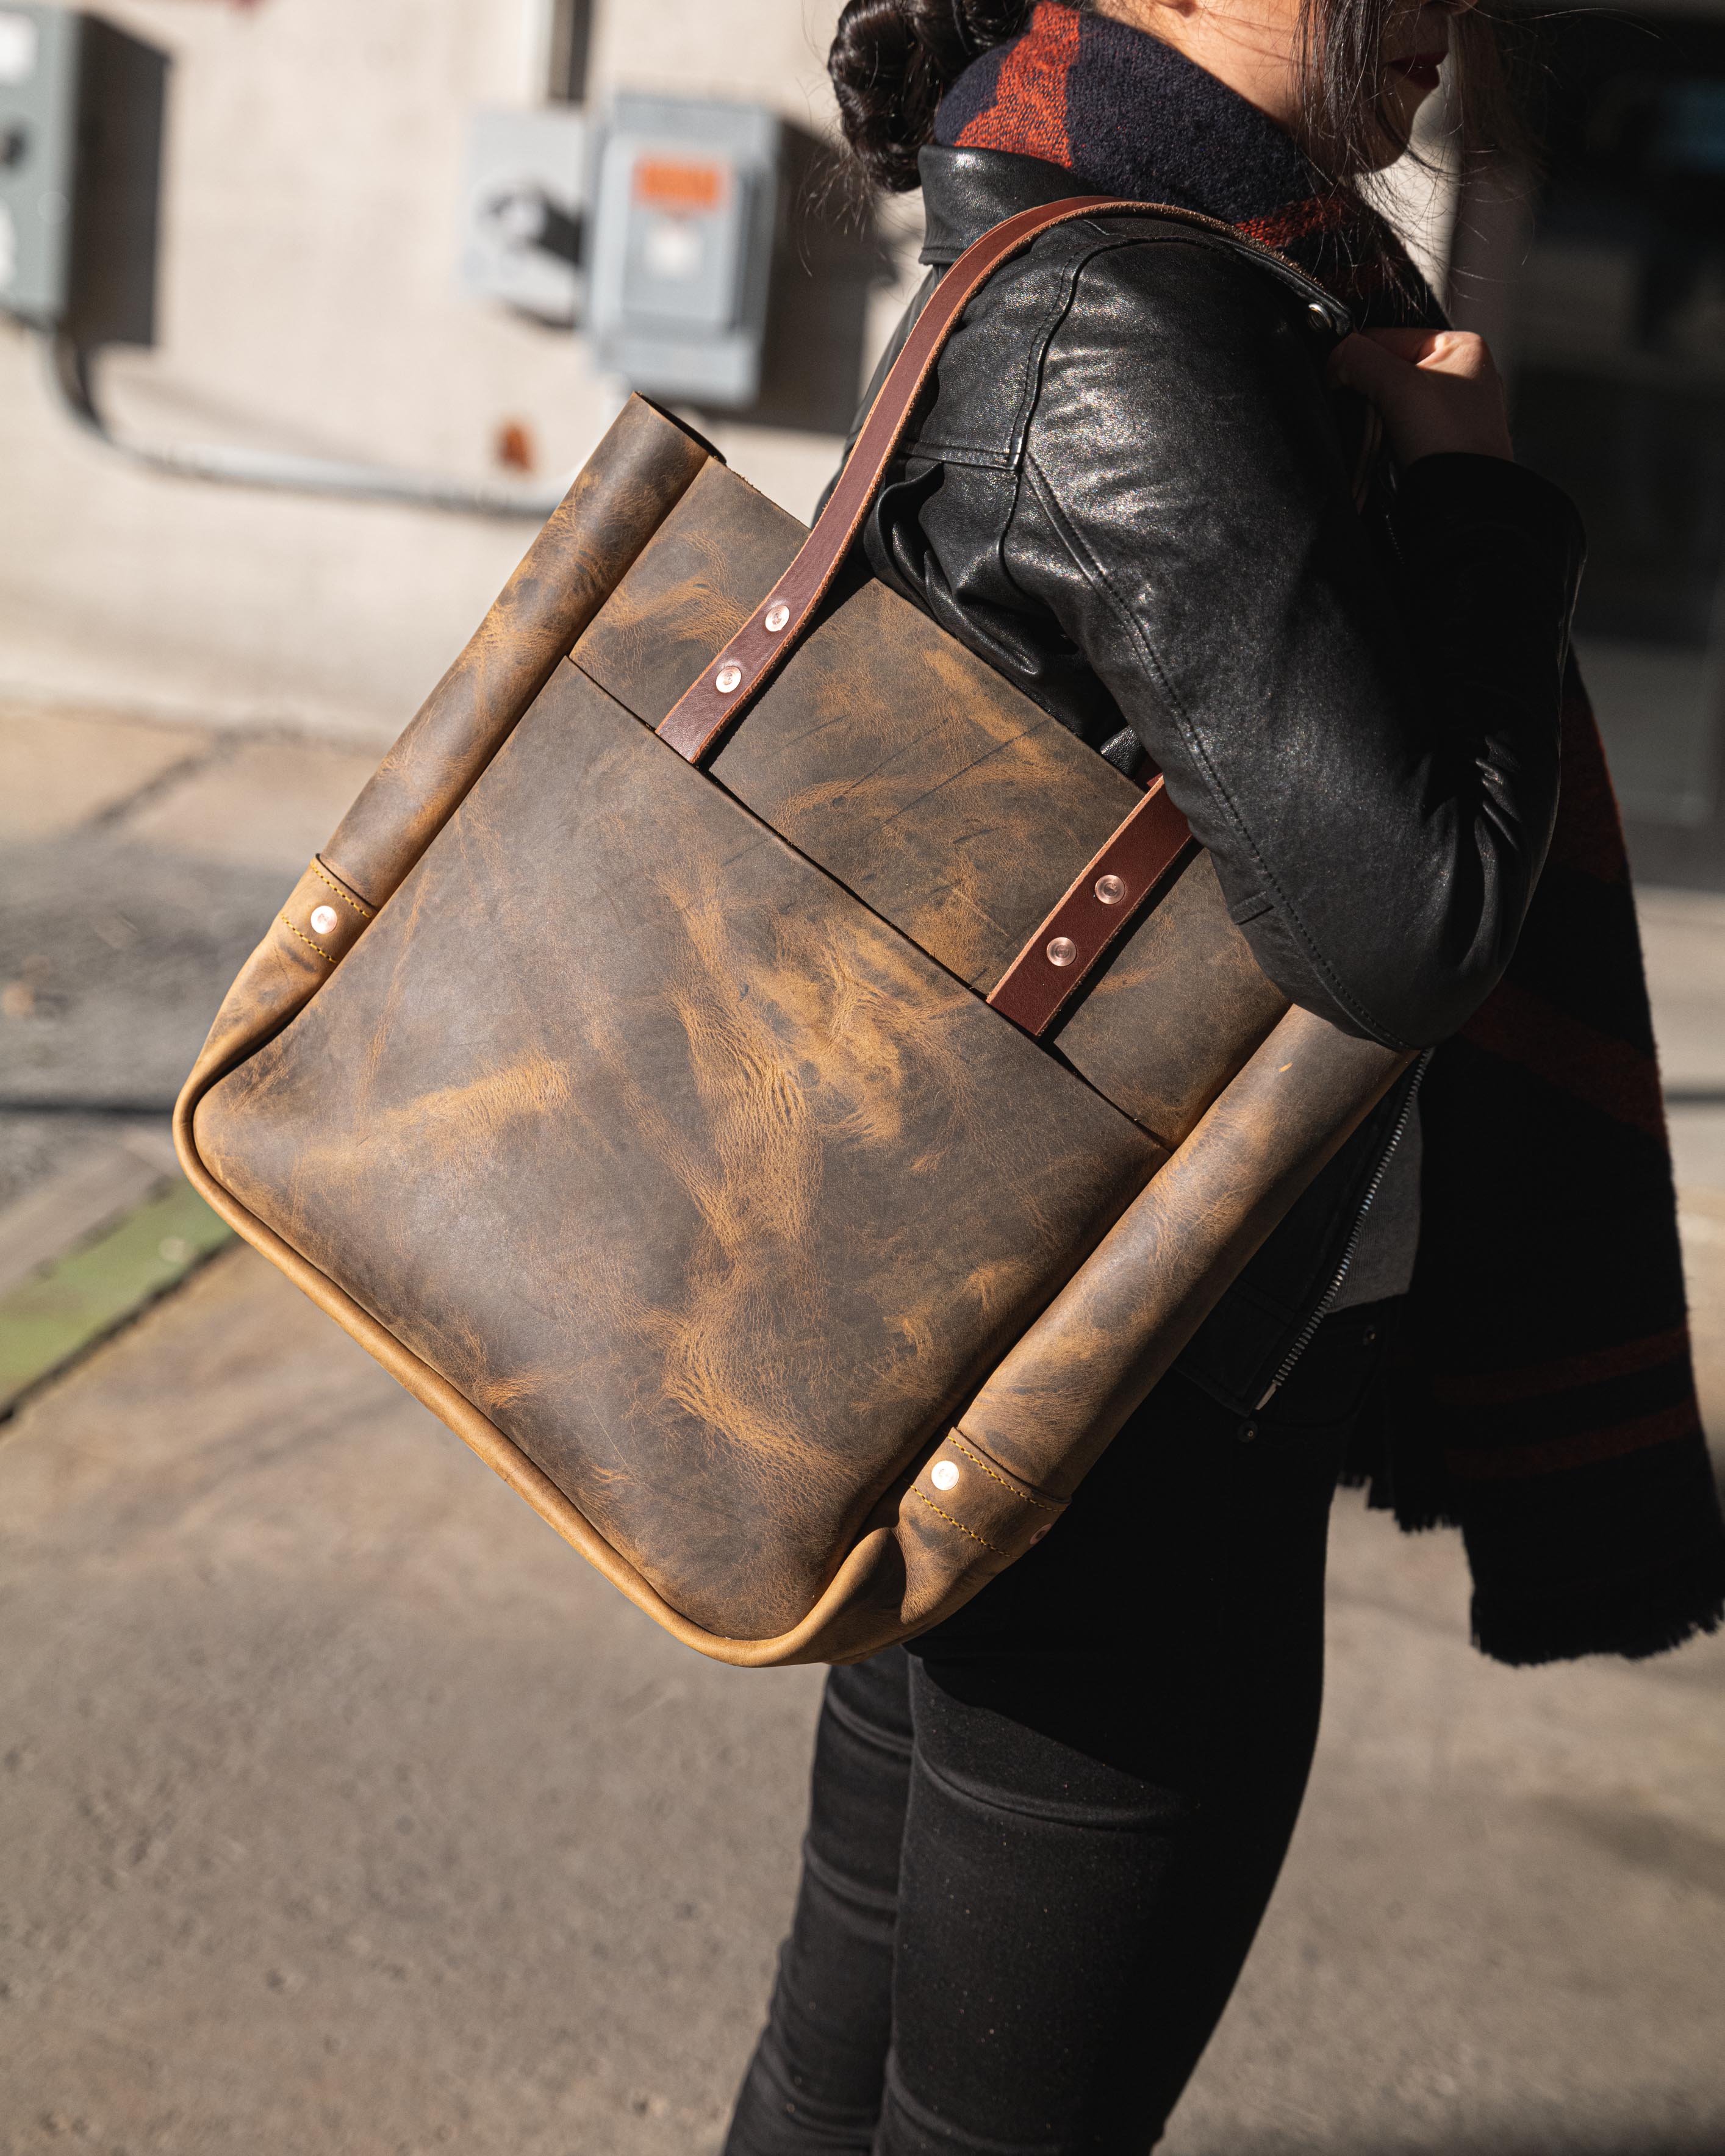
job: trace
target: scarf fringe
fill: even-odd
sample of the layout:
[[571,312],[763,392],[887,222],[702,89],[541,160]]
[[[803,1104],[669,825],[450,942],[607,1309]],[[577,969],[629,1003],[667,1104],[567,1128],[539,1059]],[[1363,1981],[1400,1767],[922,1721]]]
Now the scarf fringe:
[[1381,1467],[1349,1463],[1339,1478],[1340,1487],[1364,1490],[1368,1511],[1389,1513],[1402,1532],[1416,1533],[1444,1529],[1459,1530],[1463,1522],[1455,1505],[1430,1489],[1415,1494],[1394,1486]]
[[1476,1648],[1494,1661],[1512,1666],[1531,1666],[1606,1654],[1638,1661],[1668,1651],[1697,1636],[1713,1634],[1725,1625],[1725,1543],[1700,1552],[1657,1577],[1640,1575],[1603,1589],[1596,1586],[1558,1601],[1518,1598],[1512,1592],[1476,1590],[1471,1606],[1472,1640]]
[[1461,1493],[1445,1468],[1418,1394],[1409,1391],[1409,1373],[1398,1359],[1378,1378],[1361,1409],[1340,1480],[1343,1486],[1364,1489],[1369,1510],[1391,1514],[1400,1531],[1411,1533],[1464,1527]]
[[[1602,1654],[1639,1661],[1674,1650],[1691,1639],[1725,1630],[1725,1537],[1717,1537],[1675,1562],[1640,1571],[1604,1587],[1592,1582],[1562,1596],[1519,1594],[1512,1588],[1476,1587],[1471,1601],[1471,1643],[1489,1658],[1511,1666],[1534,1666]],[[1404,1533],[1462,1528],[1459,1507],[1430,1480],[1407,1475],[1404,1452],[1400,1474],[1355,1459],[1339,1478],[1343,1487],[1364,1490],[1368,1510],[1389,1513]]]

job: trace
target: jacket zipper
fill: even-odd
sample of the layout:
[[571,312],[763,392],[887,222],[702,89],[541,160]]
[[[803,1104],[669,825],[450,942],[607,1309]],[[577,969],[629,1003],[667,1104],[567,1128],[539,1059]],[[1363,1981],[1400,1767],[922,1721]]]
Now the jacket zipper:
[[1434,1051],[1429,1048],[1418,1058],[1398,1117],[1360,1204],[1334,1275],[1284,1358],[1266,1390],[1256,1403],[1255,1412],[1262,1410],[1292,1372],[1339,1296],[1355,1255],[1367,1219],[1392,1160],[1401,1142],[1412,1115],[1424,1075]]

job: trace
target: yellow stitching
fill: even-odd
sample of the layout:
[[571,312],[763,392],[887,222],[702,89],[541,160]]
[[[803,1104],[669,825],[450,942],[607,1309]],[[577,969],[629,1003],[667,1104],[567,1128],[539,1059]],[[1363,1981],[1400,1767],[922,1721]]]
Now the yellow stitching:
[[1064,1507],[1016,1489],[957,1435],[950,1434],[946,1443],[962,1452],[1011,1496],[1039,1508],[1056,1512],[1064,1510]]
[[349,894],[346,889],[326,872],[315,859],[308,865],[311,871],[336,895],[367,921],[372,917],[372,913]]
[[911,1486],[912,1491],[923,1502],[960,1531],[995,1554],[1006,1554],[933,1502],[915,1483]]
[[336,957],[303,934],[285,913],[280,917],[281,921],[296,938],[332,966],[338,963]]

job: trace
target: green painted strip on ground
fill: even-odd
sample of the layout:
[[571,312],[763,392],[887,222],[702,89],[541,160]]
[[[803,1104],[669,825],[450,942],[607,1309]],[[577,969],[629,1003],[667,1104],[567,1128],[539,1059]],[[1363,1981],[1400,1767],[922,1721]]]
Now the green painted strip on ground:
[[25,1393],[59,1371],[177,1282],[233,1237],[233,1232],[180,1176],[161,1191],[0,1298],[0,1418],[8,1414]]

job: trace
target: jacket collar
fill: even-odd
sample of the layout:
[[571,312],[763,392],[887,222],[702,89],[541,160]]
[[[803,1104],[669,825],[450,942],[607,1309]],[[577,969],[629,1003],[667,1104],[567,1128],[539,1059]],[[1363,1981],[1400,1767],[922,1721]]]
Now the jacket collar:
[[930,146],[919,151],[918,163],[925,203],[926,233],[920,259],[924,264],[947,266],[995,225],[1025,209],[1038,208],[1096,190],[1086,187],[1071,171],[1037,158],[993,150]]

